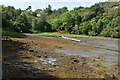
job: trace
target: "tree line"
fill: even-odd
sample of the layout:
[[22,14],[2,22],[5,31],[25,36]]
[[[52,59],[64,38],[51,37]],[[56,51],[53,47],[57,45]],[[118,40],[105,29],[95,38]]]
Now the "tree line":
[[12,6],[7,6],[1,5],[2,9],[2,22],[3,30],[10,30],[18,32],[29,33],[48,32],[57,32],[75,34],[83,34],[93,36],[100,36],[111,37],[109,36],[116,37],[120,37],[120,2],[102,2],[94,4],[90,7],[81,7],[83,6],[76,7],[73,9],[69,11],[67,7],[63,7],[56,10],[57,9],[52,10],[52,6],[50,5],[45,9],[37,9],[34,11],[31,10],[32,6],[27,6],[29,7],[25,9],[27,10],[16,9]]

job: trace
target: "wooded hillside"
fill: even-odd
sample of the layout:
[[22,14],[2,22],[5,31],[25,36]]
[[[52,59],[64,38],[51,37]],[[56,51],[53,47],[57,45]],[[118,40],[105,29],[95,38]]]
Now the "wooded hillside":
[[31,10],[32,6],[27,6],[29,7],[25,9],[27,10],[16,9],[12,6],[6,6],[2,5],[2,22],[3,30],[10,30],[18,32],[28,33],[47,32],[58,32],[74,34],[84,34],[92,36],[100,36],[111,37],[109,36],[118,37],[116,38],[120,37],[120,2],[99,2],[101,3],[97,3],[90,7],[81,7],[83,6],[75,7],[73,10],[69,11],[67,7],[63,7],[58,9],[59,10],[52,10],[52,6],[50,5],[45,9],[38,9],[34,11]]

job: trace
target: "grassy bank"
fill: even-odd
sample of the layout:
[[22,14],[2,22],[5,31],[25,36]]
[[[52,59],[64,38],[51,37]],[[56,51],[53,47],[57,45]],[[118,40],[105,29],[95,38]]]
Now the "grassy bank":
[[22,33],[19,33],[14,31],[8,30],[2,30],[0,31],[2,34],[2,36],[6,36],[19,37],[23,37],[26,36]]
[[87,37],[96,38],[100,38],[109,39],[111,37],[107,37],[97,36],[89,36],[85,35],[71,34],[66,34],[55,32],[40,32],[35,34],[27,33],[20,33],[8,30],[1,30],[3,31],[0,30],[1,33],[2,31],[2,35],[12,35],[17,36],[30,35],[35,35],[48,36],[61,36],[74,37]]
[[23,34],[30,35],[37,35],[50,36],[61,36],[74,37],[85,37],[98,38],[111,38],[109,37],[96,36],[91,36],[83,35],[71,34],[64,34],[56,32],[44,32],[40,33],[34,34],[25,33]]

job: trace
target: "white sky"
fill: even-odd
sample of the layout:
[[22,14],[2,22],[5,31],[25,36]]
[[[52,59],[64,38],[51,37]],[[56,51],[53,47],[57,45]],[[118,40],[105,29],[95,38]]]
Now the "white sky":
[[95,1],[99,2],[108,1],[106,0],[0,0],[1,3],[8,2],[97,2]]
[[75,7],[80,7],[78,6],[87,7],[91,7],[89,6],[96,4],[94,3],[109,1],[107,0],[0,0],[1,5],[9,6],[7,5],[13,6],[18,9],[19,8],[23,9],[23,10],[27,8],[28,6],[32,6],[32,10],[34,11],[36,9],[44,9],[49,5],[53,6],[52,7],[52,10],[55,9],[61,8],[65,6],[68,7],[69,10],[71,10]]

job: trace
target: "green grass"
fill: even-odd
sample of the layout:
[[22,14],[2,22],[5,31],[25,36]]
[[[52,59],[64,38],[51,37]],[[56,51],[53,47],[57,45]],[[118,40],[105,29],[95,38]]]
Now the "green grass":
[[[8,30],[1,30],[3,31],[0,30],[1,33],[2,31],[2,34],[9,35],[13,34],[14,35],[19,35],[19,36],[23,34],[26,35],[37,35],[50,36],[61,36],[74,37],[90,37],[86,35],[82,35],[72,34],[64,34],[56,32],[40,32],[36,34],[26,33],[20,33]],[[91,36],[91,38],[109,38],[111,37],[107,37],[97,36]]]
[[[72,34],[63,34],[56,32],[41,32],[43,33],[32,34],[26,33],[24,34],[31,35],[41,35],[45,36],[43,35],[48,36],[61,36],[74,37],[90,37],[86,35],[82,35]],[[92,38],[109,38],[111,37],[107,37],[97,36],[92,36]]]
[[22,34],[20,33],[8,30],[3,30],[1,31],[0,32],[2,32],[2,34]]
[[25,35],[22,33],[20,33],[9,30],[0,30],[0,32],[1,32],[3,36],[14,36],[19,37],[23,37]]

